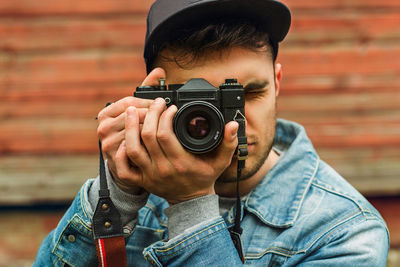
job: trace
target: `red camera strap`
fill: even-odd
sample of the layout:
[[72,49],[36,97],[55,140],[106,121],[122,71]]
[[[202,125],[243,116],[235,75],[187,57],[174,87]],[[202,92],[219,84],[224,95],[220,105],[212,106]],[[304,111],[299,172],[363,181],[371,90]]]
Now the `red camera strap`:
[[121,236],[116,237],[104,238],[94,240],[96,243],[96,248],[98,260],[98,267],[116,267],[127,266],[126,257],[125,239]]
[[99,267],[127,267],[127,262],[125,242],[120,214],[110,198],[110,193],[108,189],[105,171],[105,166],[101,146],[101,142],[99,142],[100,158],[100,183],[99,198],[93,217],[93,231],[96,248]]

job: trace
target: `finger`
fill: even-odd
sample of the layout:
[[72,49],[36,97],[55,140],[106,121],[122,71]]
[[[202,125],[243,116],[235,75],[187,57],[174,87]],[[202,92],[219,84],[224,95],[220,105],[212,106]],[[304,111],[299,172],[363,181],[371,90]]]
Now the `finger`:
[[102,144],[102,151],[106,154],[107,158],[108,159],[112,158],[123,140],[125,139],[125,131],[123,130],[124,131],[116,132],[114,133],[101,140]]
[[125,115],[123,112],[122,114],[115,118],[110,118],[104,119],[100,121],[97,130],[97,134],[100,140],[102,140],[108,137],[114,133],[122,131],[125,127]]
[[151,167],[151,160],[146,150],[141,143],[140,136],[140,132],[139,115],[135,107],[128,107],[127,112],[126,119],[125,126],[126,124],[125,133],[126,153],[131,162],[133,163],[145,172],[149,171]]
[[158,67],[158,68],[153,69],[145,79],[142,84],[141,86],[155,86],[159,85],[159,79],[161,78],[165,79],[166,78],[166,74],[163,68]]
[[[98,136],[101,140],[114,132],[118,132],[124,130],[125,128],[125,123],[126,113],[121,113],[118,117],[114,118],[108,118],[103,120],[99,122],[99,125],[97,131]],[[137,108],[137,110],[139,114],[139,124],[143,124],[146,115],[148,110],[147,108]]]
[[117,117],[121,114],[124,113],[129,106],[134,106],[137,108],[148,108],[153,101],[153,100],[149,99],[145,99],[128,96],[108,106],[101,110],[98,116],[99,121],[109,117],[113,117],[113,118]]
[[157,140],[165,154],[167,158],[172,159],[177,158],[185,152],[185,150],[177,138],[174,132],[173,127],[173,119],[177,111],[177,106],[173,105],[161,114],[157,134]]
[[124,140],[120,145],[115,155],[113,162],[115,164],[111,164],[108,162],[110,168],[115,178],[118,182],[117,183],[126,189],[130,187],[137,186],[141,187],[143,183],[142,178],[142,173],[140,169],[131,163],[127,155],[126,144]]
[[141,133],[141,137],[146,148],[152,160],[160,160],[164,158],[164,155],[158,142],[156,136],[160,117],[162,112],[165,110],[166,106],[165,100],[161,98],[157,98],[152,104],[149,109],[146,116]]
[[239,126],[238,122],[232,121],[225,125],[224,138],[221,143],[221,144],[216,151],[216,155],[215,156],[222,160],[218,160],[221,164],[225,165],[230,163],[234,153],[238,144],[237,135],[237,133]]

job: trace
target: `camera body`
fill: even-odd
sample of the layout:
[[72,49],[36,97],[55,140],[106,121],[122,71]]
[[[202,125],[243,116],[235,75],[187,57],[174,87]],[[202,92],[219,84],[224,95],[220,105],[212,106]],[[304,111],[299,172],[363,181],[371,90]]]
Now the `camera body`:
[[[210,151],[217,147],[223,139],[224,133],[224,125],[230,121],[241,119],[244,121],[245,109],[244,111],[245,99],[243,87],[236,79],[226,79],[224,83],[220,85],[218,89],[202,78],[195,78],[190,80],[185,84],[171,84],[167,87],[164,80],[160,80],[160,86],[138,86],[133,96],[146,99],[152,99],[161,98],[165,99],[167,106],[176,105],[178,109],[173,121],[173,128],[176,135],[183,147],[193,153],[205,153]],[[244,123],[239,123],[238,137],[246,139],[245,134]]]

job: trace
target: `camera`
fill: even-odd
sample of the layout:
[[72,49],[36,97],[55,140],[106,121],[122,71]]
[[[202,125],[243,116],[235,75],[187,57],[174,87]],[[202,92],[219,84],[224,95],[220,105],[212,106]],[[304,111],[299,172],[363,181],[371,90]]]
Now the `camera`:
[[245,101],[243,86],[234,79],[226,79],[224,83],[220,85],[218,89],[202,78],[194,78],[183,84],[171,84],[167,86],[164,79],[160,79],[160,84],[157,86],[140,86],[136,88],[135,97],[147,99],[155,99],[159,97],[165,99],[167,106],[176,105],[178,109],[173,121],[173,128],[176,136],[184,148],[193,153],[206,153],[216,148],[222,140],[224,135],[224,127],[227,122],[234,120],[241,121],[238,132],[239,144],[247,144],[245,133],[245,113],[244,109]]

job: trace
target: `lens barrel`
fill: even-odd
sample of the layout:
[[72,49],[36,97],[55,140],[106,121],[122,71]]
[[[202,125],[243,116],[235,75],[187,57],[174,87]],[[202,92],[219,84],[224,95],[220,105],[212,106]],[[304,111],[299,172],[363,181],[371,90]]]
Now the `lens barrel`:
[[223,138],[224,128],[225,124],[223,114],[213,105],[204,101],[195,101],[184,104],[175,115],[173,124],[175,133],[179,141],[185,148],[193,153],[205,153],[212,150],[217,146],[218,146]]

